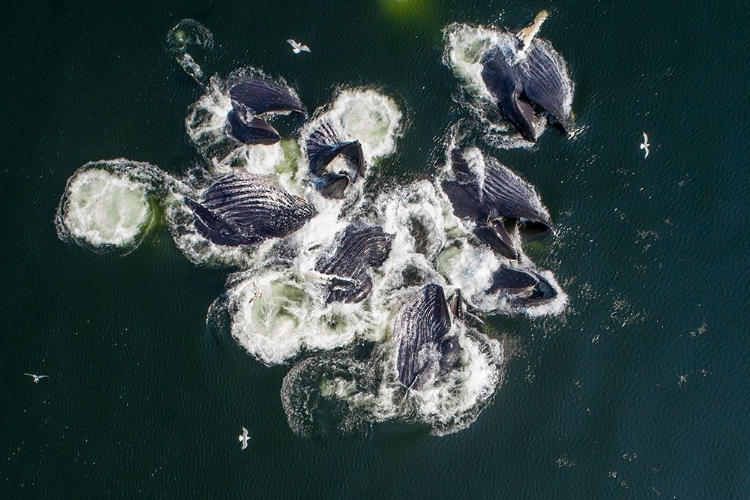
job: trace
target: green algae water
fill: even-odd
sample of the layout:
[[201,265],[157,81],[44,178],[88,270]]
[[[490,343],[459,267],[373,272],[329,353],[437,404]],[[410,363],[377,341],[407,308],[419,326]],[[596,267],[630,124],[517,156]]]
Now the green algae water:
[[[3,320],[0,364],[5,405],[0,420],[0,498],[309,498],[609,498],[613,497],[742,498],[750,495],[747,299],[745,293],[750,150],[747,146],[749,44],[740,3],[558,2],[551,3],[376,0],[361,2],[127,2],[115,5],[61,0],[7,8],[1,58],[6,111],[2,137]],[[483,333],[505,342],[504,382],[468,429],[437,437],[426,426],[388,420],[347,429],[335,419],[335,409],[320,414],[317,433],[303,438],[290,428],[280,393],[294,362],[269,368],[246,354],[206,316],[226,288],[227,271],[193,263],[180,252],[159,214],[125,210],[138,242],[133,251],[98,254],[58,239],[56,215],[68,181],[85,163],[124,158],[155,165],[174,177],[186,176],[204,161],[188,137],[184,120],[204,91],[183,71],[165,37],[182,19],[193,19],[210,30],[213,41],[189,50],[207,78],[251,66],[287,80],[311,111],[330,102],[344,88],[373,88],[393,98],[405,115],[395,153],[378,164],[379,184],[393,187],[434,175],[443,166],[446,131],[467,115],[457,76],[445,62],[446,28],[453,23],[521,28],[543,9],[551,11],[538,36],[547,39],[567,62],[575,86],[572,105],[576,130],[572,138],[548,129],[534,147],[485,150],[533,184],[552,216],[558,235],[524,244],[524,251],[542,268],[551,270],[569,298],[563,313],[554,316],[498,315],[488,318]],[[309,45],[311,54],[292,54],[288,37]],[[237,437],[244,425],[252,436],[247,450],[241,451]],[[652,149],[646,160],[638,146],[645,130]],[[347,387],[322,384],[322,391],[347,393]],[[36,385],[24,372],[50,375]],[[287,156],[299,155],[295,143],[286,143]]]

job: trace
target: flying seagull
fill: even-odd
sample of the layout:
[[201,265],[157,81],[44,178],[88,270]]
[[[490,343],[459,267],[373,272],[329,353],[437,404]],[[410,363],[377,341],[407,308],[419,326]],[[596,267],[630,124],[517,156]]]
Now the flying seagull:
[[645,150],[645,154],[644,158],[647,158],[649,154],[649,148],[650,144],[648,142],[648,138],[647,134],[643,131],[643,143],[640,144],[640,149],[641,149]]
[[304,44],[296,42],[295,40],[291,39],[287,39],[287,42],[292,46],[294,54],[298,54],[301,52],[311,52],[310,48]]
[[247,443],[250,438],[248,435],[248,432],[246,428],[242,427],[242,433],[238,438],[241,443],[242,443],[242,447],[241,449],[243,450],[247,448]]
[[24,373],[24,375],[29,376],[33,378],[33,383],[37,383],[43,378],[47,378],[50,376],[44,375],[37,375],[28,373]]

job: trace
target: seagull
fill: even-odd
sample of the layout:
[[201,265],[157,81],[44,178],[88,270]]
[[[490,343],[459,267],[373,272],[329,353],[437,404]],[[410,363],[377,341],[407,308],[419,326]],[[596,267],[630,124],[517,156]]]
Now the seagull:
[[310,48],[304,44],[296,42],[295,40],[291,39],[287,39],[287,42],[292,46],[294,54],[298,54],[301,52],[311,52]]
[[37,383],[43,378],[47,378],[50,376],[44,375],[37,375],[28,373],[24,373],[24,374],[33,378],[33,383]]
[[640,144],[640,149],[646,150],[645,151],[645,157],[643,158],[647,158],[649,154],[649,148],[650,144],[648,142],[648,138],[647,134],[643,131],[643,142],[644,143]]
[[241,449],[243,450],[247,448],[247,443],[250,438],[248,435],[248,432],[246,428],[242,427],[243,432],[242,433],[238,438],[241,443],[242,443],[242,447]]

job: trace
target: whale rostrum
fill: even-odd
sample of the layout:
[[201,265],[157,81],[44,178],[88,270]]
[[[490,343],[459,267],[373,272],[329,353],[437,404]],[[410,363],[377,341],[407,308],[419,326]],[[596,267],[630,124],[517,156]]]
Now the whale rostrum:
[[557,297],[558,293],[548,280],[538,273],[530,269],[514,269],[502,266],[493,273],[491,285],[487,292],[505,297],[512,306],[529,307],[541,305],[551,302]]

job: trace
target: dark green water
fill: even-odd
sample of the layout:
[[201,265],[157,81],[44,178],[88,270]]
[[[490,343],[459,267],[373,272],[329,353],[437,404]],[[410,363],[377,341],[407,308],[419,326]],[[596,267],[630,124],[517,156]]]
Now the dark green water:
[[[605,498],[610,497],[745,498],[750,496],[750,446],[746,277],[745,250],[749,245],[748,44],[744,6],[735,1],[716,6],[707,2],[491,2],[475,7],[460,1],[419,0],[418,16],[389,14],[381,2],[150,2],[90,3],[58,0],[5,9],[0,62],[5,111],[0,142],[4,263],[0,288],[3,306],[0,352],[3,410],[0,419],[0,498],[271,497]],[[150,162],[177,176],[199,160],[186,138],[183,117],[200,92],[165,51],[164,36],[181,18],[194,18],[212,30],[217,45],[201,62],[205,72],[224,74],[241,65],[252,65],[291,81],[310,110],[327,102],[338,85],[375,85],[405,106],[409,124],[394,156],[383,166],[389,177],[402,181],[431,172],[440,157],[445,129],[462,113],[451,97],[459,83],[442,62],[442,28],[452,21],[522,26],[544,7],[552,11],[541,32],[568,61],[576,86],[573,107],[581,133],[571,140],[554,131],[544,135],[534,150],[496,151],[498,158],[533,182],[562,232],[526,250],[541,267],[552,269],[571,299],[564,315],[553,318],[500,317],[493,323],[517,342],[519,353],[508,362],[505,382],[492,403],[469,429],[446,437],[433,437],[424,429],[384,423],[361,432],[302,439],[290,432],[278,394],[288,367],[268,368],[227,348],[206,332],[206,308],[223,290],[224,274],[188,263],[163,227],[126,257],[96,255],[58,240],[52,220],[67,178],[87,161],[121,157]],[[314,53],[295,57],[284,40],[290,36],[309,44]],[[240,453],[236,436],[243,424],[251,431],[250,449]],[[644,129],[651,139],[652,153],[646,161],[637,147]],[[35,386],[23,372],[52,375]]]

